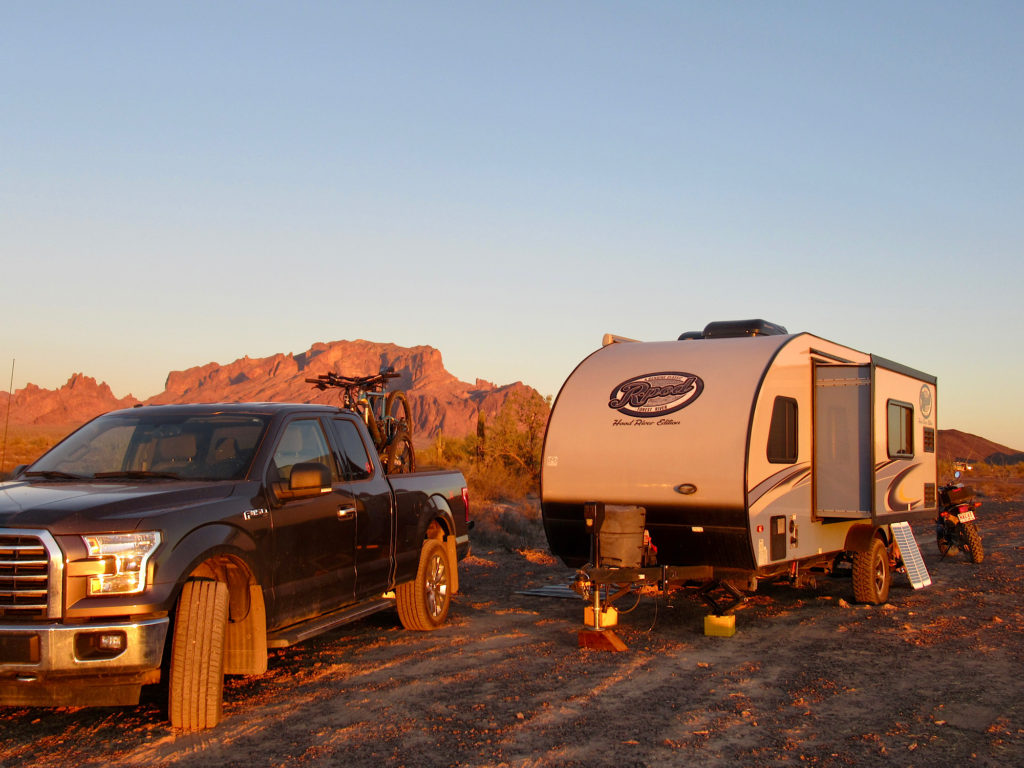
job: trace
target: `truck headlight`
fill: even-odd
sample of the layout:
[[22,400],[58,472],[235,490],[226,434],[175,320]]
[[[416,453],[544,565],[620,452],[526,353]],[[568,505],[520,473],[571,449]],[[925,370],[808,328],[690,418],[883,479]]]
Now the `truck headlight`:
[[146,573],[148,560],[160,543],[161,537],[159,532],[140,532],[123,534],[106,534],[83,536],[90,558],[101,559],[106,563],[105,573],[90,576],[88,580],[88,595],[118,595],[139,593],[146,587]]

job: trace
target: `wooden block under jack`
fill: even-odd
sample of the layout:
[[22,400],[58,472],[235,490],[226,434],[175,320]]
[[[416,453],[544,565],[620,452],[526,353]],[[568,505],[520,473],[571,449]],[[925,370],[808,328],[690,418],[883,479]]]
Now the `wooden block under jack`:
[[627,650],[627,646],[612,629],[597,629],[585,628],[579,630],[578,637],[579,647],[594,650],[606,650],[619,652]]

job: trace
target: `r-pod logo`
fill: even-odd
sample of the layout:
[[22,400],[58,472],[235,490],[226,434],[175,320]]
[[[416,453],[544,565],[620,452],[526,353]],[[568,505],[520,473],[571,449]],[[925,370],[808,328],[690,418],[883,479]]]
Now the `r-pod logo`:
[[638,376],[618,384],[611,392],[608,407],[628,416],[642,418],[651,418],[673,413],[689,405],[699,397],[703,390],[703,381],[697,375],[681,372],[658,372]]

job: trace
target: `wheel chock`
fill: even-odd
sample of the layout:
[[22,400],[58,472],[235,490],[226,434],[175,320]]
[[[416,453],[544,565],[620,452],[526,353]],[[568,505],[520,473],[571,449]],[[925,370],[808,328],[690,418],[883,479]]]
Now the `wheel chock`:
[[731,614],[729,615],[706,615],[704,618],[704,632],[705,636],[711,636],[730,637],[736,634],[735,615]]
[[614,631],[609,629],[599,629],[585,628],[579,630],[578,635],[579,647],[591,650],[600,650],[620,652],[626,651],[628,647]]

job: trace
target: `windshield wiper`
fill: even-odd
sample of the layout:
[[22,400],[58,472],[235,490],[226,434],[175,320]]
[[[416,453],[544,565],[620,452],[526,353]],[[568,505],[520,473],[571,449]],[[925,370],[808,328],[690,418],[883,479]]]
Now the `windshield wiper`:
[[126,471],[119,471],[97,472],[93,475],[97,479],[180,479],[180,475],[174,472],[137,470],[128,470]]
[[38,471],[26,471],[24,474],[25,477],[41,477],[45,479],[87,480],[92,479],[91,476],[86,476],[55,470],[40,470]]

